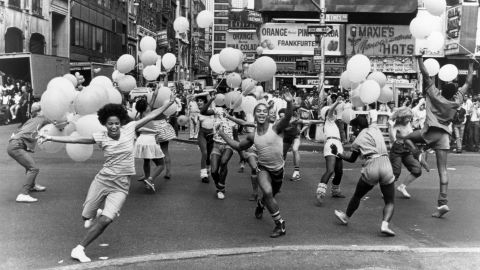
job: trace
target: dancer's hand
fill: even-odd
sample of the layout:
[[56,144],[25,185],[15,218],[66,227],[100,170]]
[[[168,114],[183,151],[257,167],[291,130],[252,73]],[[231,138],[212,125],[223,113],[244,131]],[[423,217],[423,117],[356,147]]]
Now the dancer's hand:
[[43,143],[48,141],[52,138],[48,135],[42,134],[40,134],[36,137],[38,144],[43,144]]
[[176,93],[172,92],[170,96],[169,102],[172,104],[175,102],[176,98]]
[[331,151],[333,155],[337,155],[338,153],[338,149],[336,145],[335,144],[331,144],[333,145],[330,145]]
[[291,93],[287,91],[287,93],[286,91],[283,95],[283,99],[288,102],[292,102],[293,101],[293,97]]

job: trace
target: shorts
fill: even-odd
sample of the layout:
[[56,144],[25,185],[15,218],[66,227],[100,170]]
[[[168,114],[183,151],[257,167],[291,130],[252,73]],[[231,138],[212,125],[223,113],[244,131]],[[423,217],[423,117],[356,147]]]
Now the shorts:
[[268,173],[269,174],[272,181],[273,182],[282,182],[284,177],[284,168],[282,167],[281,169],[273,171],[265,167],[260,164],[258,164],[257,169],[257,173],[261,172],[259,171],[264,171]]
[[218,155],[222,156],[224,152],[228,149],[231,149],[233,152],[233,150],[228,144],[224,143],[214,142],[213,147],[211,154],[212,155]]
[[422,136],[428,146],[435,150],[450,150],[450,137],[449,133],[444,130],[440,128],[434,127],[429,127],[427,131],[422,133]]
[[394,175],[397,181],[401,173],[402,167],[402,162],[404,165],[413,176],[419,177],[422,172],[420,163],[418,159],[416,159],[410,148],[402,143],[395,142],[392,146],[389,157]]
[[338,153],[343,153],[344,150],[341,141],[338,139],[327,139],[324,146],[324,157],[331,156],[335,156],[331,151],[331,145],[336,145]]
[[244,151],[244,158],[247,159],[253,156],[256,159],[258,159],[258,156],[254,147],[253,145],[252,147],[251,147]]
[[164,121],[155,126],[155,128],[158,133],[156,136],[156,142],[159,143],[167,142],[171,140],[176,138],[176,134],[174,129],[173,128],[168,122]]
[[367,159],[361,171],[361,180],[370,185],[373,186],[377,184],[384,185],[388,185],[394,182],[395,179],[390,161],[387,156],[381,156],[375,158]]
[[130,176],[119,176],[105,175],[100,173],[96,175],[89,188],[86,199],[83,206],[82,216],[89,219],[95,217],[98,209],[103,208],[102,214],[112,220],[120,214],[120,211],[127,197],[130,185]]

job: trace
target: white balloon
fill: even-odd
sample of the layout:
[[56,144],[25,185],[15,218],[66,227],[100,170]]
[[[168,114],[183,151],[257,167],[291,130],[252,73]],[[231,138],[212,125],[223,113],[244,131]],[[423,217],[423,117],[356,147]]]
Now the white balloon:
[[75,122],[76,130],[81,136],[91,136],[93,133],[98,132],[102,132],[106,131],[106,130],[105,126],[101,125],[96,114],[88,114],[90,115],[85,115],[81,117]]
[[222,49],[219,55],[219,59],[220,63],[226,71],[233,71],[237,68],[241,61],[240,55],[239,55],[238,51],[230,47],[229,47]]
[[[80,144],[66,144],[66,151],[69,157],[73,160],[77,162],[82,162],[87,160],[92,156],[93,152],[93,145],[89,144],[90,145]],[[69,136],[72,137],[81,137],[79,133],[78,132],[74,132]]]
[[428,36],[430,35],[433,30],[433,23],[435,23],[431,21],[429,16],[416,16],[411,22],[409,28],[411,33],[415,38],[420,39],[424,39]]
[[214,19],[214,14],[211,12],[207,10],[203,10],[198,14],[196,19],[197,23],[200,28],[207,28],[213,25]]
[[116,88],[112,87],[113,88],[108,88],[107,91],[108,95],[108,99],[109,103],[118,104],[122,104],[123,98],[121,93]]
[[175,56],[171,53],[167,53],[165,54],[164,54],[161,60],[162,62],[162,64],[166,70],[169,70],[175,66],[177,60]]
[[257,82],[255,80],[248,78],[246,79],[244,79],[241,84],[242,92],[243,90],[244,95],[246,95],[252,91],[254,89],[255,89]]
[[221,94],[216,94],[214,102],[216,106],[224,106],[225,104],[225,95]]
[[96,76],[91,80],[90,85],[98,85],[106,89],[112,88],[113,86],[113,84],[109,77],[103,76]]
[[140,41],[140,48],[142,52],[144,52],[150,50],[151,50],[155,51],[157,46],[156,40],[153,37],[149,36],[144,36]]
[[125,93],[130,91],[137,87],[135,78],[132,76],[130,75],[126,75],[118,81],[118,86],[121,91]]
[[47,90],[51,88],[56,88],[60,90],[68,101],[73,101],[75,94],[76,90],[72,83],[68,78],[62,77],[56,77],[52,79],[51,79],[47,85]]
[[117,82],[125,76],[126,75],[122,73],[117,70],[113,70],[115,71],[112,74],[112,80],[115,82]]
[[241,105],[242,109],[247,115],[249,114],[253,115],[254,109],[258,102],[257,101],[254,97],[250,96],[243,96]]
[[150,66],[145,67],[142,72],[144,78],[148,81],[155,81],[159,76],[161,72],[159,68],[158,67],[154,65],[150,65]]
[[163,106],[163,104],[169,100],[172,92],[170,88],[163,86],[158,89],[156,99],[155,99],[153,107],[156,108]]
[[63,78],[65,78],[69,80],[73,85],[75,87],[77,87],[78,83],[78,81],[76,77],[72,74],[68,73],[68,74],[63,75]]
[[144,66],[155,65],[157,61],[158,57],[157,53],[155,51],[151,50],[146,50],[148,51],[142,51],[140,58],[141,61]]
[[258,46],[256,50],[256,52],[258,55],[262,55],[263,53],[264,48],[260,46]]
[[[49,153],[56,153],[60,151],[64,146],[64,144],[62,143],[58,143],[49,141],[38,145],[41,150],[46,152]],[[44,126],[39,130],[39,135],[58,136],[63,136],[63,133],[52,124],[48,124]]]
[[108,94],[106,89],[99,85],[89,85],[80,92],[75,100],[74,105],[75,110],[78,114],[82,115],[86,115],[95,113],[101,108],[108,103]]
[[117,61],[117,70],[122,73],[127,73],[131,71],[135,68],[135,59],[132,55],[128,54],[123,54],[125,55],[120,56],[118,60]]
[[441,32],[432,32],[427,38],[428,50],[432,52],[435,52],[443,50],[445,39]]
[[376,81],[372,80],[366,80],[362,85],[360,89],[359,95],[361,100],[364,104],[369,104],[377,101],[380,96],[381,92],[381,90],[380,86]]
[[345,71],[341,74],[340,81],[340,85],[343,89],[350,90],[352,85],[352,83],[349,79],[348,77],[348,73],[349,72]]
[[381,88],[384,87],[387,81],[387,79],[384,73],[377,71],[373,72],[366,78],[369,80],[373,80],[377,82],[380,86]]
[[227,75],[226,81],[228,86],[232,88],[237,88],[241,86],[242,80],[240,74],[236,73],[231,73]]
[[210,60],[210,66],[213,72],[217,73],[218,74],[222,74],[225,72],[225,68],[220,64],[220,55],[218,54],[216,54],[212,56]]
[[189,28],[189,24],[188,19],[182,16],[175,18],[175,20],[173,26],[175,31],[180,32],[178,33],[183,33],[187,32],[188,28]]
[[167,116],[168,117],[176,113],[177,111],[178,106],[177,103],[174,103],[168,107],[163,113],[163,115]]
[[438,16],[442,15],[445,11],[447,6],[445,0],[424,0],[424,5],[428,12],[432,14],[433,15]]
[[270,57],[266,56],[262,56],[255,61],[253,65],[253,71],[251,75],[253,79],[259,82],[263,82],[271,80],[275,75],[277,70],[277,66],[275,61]]
[[450,82],[454,80],[458,75],[458,69],[455,65],[451,64],[447,64],[442,67],[441,68],[438,75],[441,80],[446,82]]
[[391,101],[393,101],[393,91],[390,86],[385,85],[381,90],[380,97],[379,95],[378,102],[384,103],[387,103]]
[[369,59],[365,55],[359,54],[357,54],[351,58],[347,63],[347,67],[348,77],[351,82],[360,82],[364,80],[370,72],[371,68],[371,63]]
[[349,108],[348,109],[344,109],[344,110],[342,114],[342,121],[345,123],[349,124],[352,119],[354,118],[355,114],[353,110],[354,109]]
[[431,58],[424,60],[424,64],[426,68],[428,73],[430,76],[434,76],[437,75],[440,69],[440,65],[438,61],[435,59]]
[[264,91],[262,86],[259,85],[257,86],[253,89],[251,93],[254,94],[258,101],[259,100],[263,98]]
[[66,95],[64,93],[61,88],[53,88],[48,89],[42,94],[40,102],[43,114],[48,120],[53,121],[62,122],[66,120],[66,115],[69,111],[72,103],[72,101],[68,100]]

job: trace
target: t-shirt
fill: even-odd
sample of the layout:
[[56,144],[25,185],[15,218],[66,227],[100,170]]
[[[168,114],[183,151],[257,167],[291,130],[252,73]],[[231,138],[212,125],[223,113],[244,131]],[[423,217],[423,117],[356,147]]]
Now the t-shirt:
[[387,155],[388,153],[386,145],[381,130],[376,126],[363,129],[354,141],[351,146],[352,151],[359,151],[363,157],[374,155]]
[[11,139],[18,139],[22,140],[25,144],[27,149],[25,150],[32,152],[34,151],[37,141],[38,130],[39,130],[44,126],[48,124],[49,122],[43,115],[39,115],[39,116],[32,118],[27,121],[12,135]]
[[334,117],[329,119],[328,116],[326,122],[325,120],[324,128],[324,132],[325,138],[332,137],[334,137],[340,139],[340,132],[337,125],[336,125]]
[[97,132],[92,134],[95,141],[104,152],[106,159],[102,168],[99,173],[103,174],[119,176],[124,175],[136,175],[135,171],[134,156],[133,152],[134,148],[135,132],[136,122],[133,121],[120,128],[120,136],[118,140],[114,140],[108,136],[107,131]]
[[449,127],[454,117],[458,107],[463,103],[463,94],[459,91],[453,96],[453,101],[449,100],[442,96],[440,90],[436,88],[433,82],[428,86],[426,93],[426,119],[424,128],[421,133],[426,133],[429,127],[436,127],[442,129],[451,135],[451,131]]

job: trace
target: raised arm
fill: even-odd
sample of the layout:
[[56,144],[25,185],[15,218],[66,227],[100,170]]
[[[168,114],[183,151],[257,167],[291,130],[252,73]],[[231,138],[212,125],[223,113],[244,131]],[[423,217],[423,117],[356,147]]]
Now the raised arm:
[[40,135],[38,137],[38,143],[41,144],[44,142],[48,141],[60,143],[79,144],[94,144],[96,143],[93,137],[81,137],[61,136]]
[[226,114],[225,117],[235,123],[241,126],[252,127],[256,127],[255,123],[249,122],[242,119],[239,119],[230,115]]
[[211,98],[203,107],[200,111],[201,114],[204,115],[214,115],[215,113],[214,111],[210,109],[210,107],[211,105],[214,100],[214,98]]
[[229,137],[220,129],[218,132],[218,133],[226,143],[236,150],[239,151],[245,150],[249,148],[253,145],[254,140],[254,136],[252,133],[248,134],[246,138],[243,140],[239,142]]
[[175,102],[176,95],[174,94],[173,93],[170,97],[170,100],[161,107],[156,109],[152,111],[146,116],[143,118],[136,121],[136,127],[134,128],[138,129],[145,125],[147,123],[153,120],[159,116]]
[[470,62],[469,64],[469,68],[467,78],[465,83],[459,90],[459,92],[463,95],[467,92],[470,87],[471,87],[473,79],[473,62]]
[[342,98],[339,96],[338,96],[336,101],[328,111],[327,118],[328,119],[329,119],[333,118],[336,107],[342,102]]
[[282,133],[285,128],[287,128],[293,115],[293,102],[292,104],[293,98],[291,94],[292,93],[286,92],[284,95],[284,99],[287,103],[287,106],[285,112],[285,116],[279,121],[273,127],[276,133],[278,134]]
[[419,56],[417,57],[419,68],[421,72],[423,80],[423,91],[425,92],[427,87],[433,84],[434,83],[423,62],[423,60],[421,56]]

